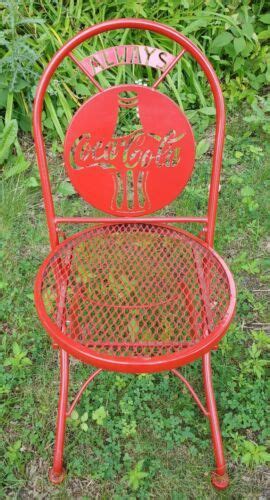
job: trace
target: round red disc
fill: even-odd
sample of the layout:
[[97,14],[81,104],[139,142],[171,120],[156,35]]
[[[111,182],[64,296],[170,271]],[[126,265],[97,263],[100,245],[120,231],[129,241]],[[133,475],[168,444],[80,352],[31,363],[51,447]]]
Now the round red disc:
[[64,159],[67,171],[74,188],[84,199],[95,207],[105,212],[120,216],[145,215],[160,209],[171,202],[183,190],[191,175],[195,159],[195,143],[191,127],[185,115],[171,99],[154,89],[139,85],[122,85],[110,88],[92,97],[81,106],[74,116],[67,131],[64,147]]

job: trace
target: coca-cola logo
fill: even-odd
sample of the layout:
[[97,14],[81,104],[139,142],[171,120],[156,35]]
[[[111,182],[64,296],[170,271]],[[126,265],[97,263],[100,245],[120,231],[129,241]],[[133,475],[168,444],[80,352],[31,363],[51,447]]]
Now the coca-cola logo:
[[78,170],[86,168],[100,167],[103,169],[115,169],[123,167],[132,170],[136,168],[140,168],[144,169],[152,167],[160,168],[164,167],[168,168],[176,166],[180,160],[180,142],[183,138],[185,134],[179,134],[174,130],[169,131],[163,138],[153,133],[145,133],[142,129],[123,137],[114,137],[107,141],[103,139],[97,140],[92,137],[90,133],[85,133],[76,139],[71,150],[70,162],[74,169]]
[[191,174],[195,156],[195,144],[191,128],[187,119],[176,104],[166,96],[148,87],[136,85],[123,85],[116,87],[112,87],[92,97],[75,114],[67,131],[64,148],[64,159],[68,174],[73,185],[83,198],[97,208],[106,212],[124,216],[148,214],[161,208],[173,200],[186,184]]

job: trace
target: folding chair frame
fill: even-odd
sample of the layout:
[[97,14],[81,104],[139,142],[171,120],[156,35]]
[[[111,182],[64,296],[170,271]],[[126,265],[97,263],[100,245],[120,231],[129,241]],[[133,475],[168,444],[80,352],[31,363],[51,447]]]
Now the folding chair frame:
[[[56,69],[65,57],[71,58],[97,88],[100,93],[104,90],[82,62],[77,60],[71,51],[85,41],[102,33],[117,29],[130,28],[135,28],[139,30],[147,30],[166,36],[181,46],[181,51],[170,63],[152,87],[156,88],[186,52],[193,56],[204,72],[210,84],[216,108],[216,128],[207,216],[203,217],[144,217],[143,222],[157,224],[184,223],[198,223],[203,227],[199,237],[204,238],[208,248],[213,249],[214,232],[216,217],[225,126],[225,117],[224,102],[219,82],[211,65],[202,52],[186,37],[170,27],[152,21],[137,19],[118,19],[101,23],[86,29],[75,36],[61,47],[54,56],[44,72],[37,89],[34,106],[33,119],[34,135],[46,213],[52,251],[59,247],[59,235],[63,233],[61,229],[64,224],[87,224],[138,223],[138,218],[132,214],[115,218],[109,217],[56,217],[51,189],[41,122],[44,97],[50,81]],[[113,370],[123,372],[153,372],[168,369],[185,385],[205,417],[209,420],[216,464],[215,470],[212,474],[212,484],[219,489],[223,489],[228,486],[229,482],[223,450],[222,440],[212,382],[211,359],[211,349],[216,349],[220,339],[225,333],[231,321],[235,306],[235,290],[232,278],[229,274],[231,293],[231,299],[230,308],[227,316],[215,333],[214,340],[205,339],[205,348],[190,355],[189,359],[183,360],[179,363],[168,361],[166,366],[151,364],[140,366],[129,364],[110,367]],[[42,322],[53,338],[54,346],[60,348],[60,390],[56,431],[55,447],[53,463],[49,476],[52,483],[59,484],[64,479],[63,456],[66,420],[71,414],[84,391],[88,386],[103,369],[109,369],[109,365],[97,359],[95,365],[99,368],[89,376],[71,403],[68,402],[69,382],[69,353],[57,339],[57,334],[52,334],[52,326],[47,318],[43,317]],[[206,404],[203,404],[194,390],[178,369],[182,365],[192,361],[198,357],[202,357],[202,367]],[[58,326],[64,323],[63,311],[60,307],[57,322]],[[37,308],[42,306],[37,285],[35,293]],[[81,356],[82,361],[89,362],[82,351]],[[65,300],[65,289],[61,298]]]

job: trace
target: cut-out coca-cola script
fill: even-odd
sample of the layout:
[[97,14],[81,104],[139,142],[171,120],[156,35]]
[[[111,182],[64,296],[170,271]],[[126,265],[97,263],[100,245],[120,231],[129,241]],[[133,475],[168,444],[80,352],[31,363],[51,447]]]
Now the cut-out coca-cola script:
[[65,142],[64,153],[65,164],[72,183],[83,198],[94,206],[106,212],[124,216],[148,214],[162,208],[176,197],[185,186],[191,174],[194,163],[195,145],[191,128],[187,119],[175,103],[166,96],[153,89],[137,85],[122,85],[105,90],[88,100],[76,113],[68,129]]

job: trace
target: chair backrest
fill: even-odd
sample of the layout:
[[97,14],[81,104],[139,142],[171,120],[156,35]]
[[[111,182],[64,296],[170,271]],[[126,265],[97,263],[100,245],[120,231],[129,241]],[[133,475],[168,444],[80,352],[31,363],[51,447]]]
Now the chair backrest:
[[[98,92],[83,103],[74,115],[68,127],[64,143],[64,161],[67,173],[75,189],[87,202],[108,214],[117,216],[117,220],[134,221],[139,216],[144,216],[144,221],[197,222],[205,226],[206,241],[212,246],[214,234],[225,127],[225,117],[224,102],[218,78],[206,57],[188,38],[166,25],[142,19],[116,19],[99,24],[81,31],[58,50],[45,70],[38,85],[33,109],[33,128],[51,244],[54,248],[58,243],[59,224],[83,222],[112,222],[115,218],[67,217],[56,217],[51,189],[41,120],[45,93],[52,77],[64,58],[69,56],[96,88]],[[192,173],[195,160],[195,142],[189,121],[178,105],[166,95],[156,89],[186,52],[193,56],[204,72],[210,84],[216,109],[216,126],[207,214],[205,217],[146,217],[152,213],[162,208],[176,198],[186,185]],[[149,46],[123,45],[105,48],[81,60],[75,57],[71,51],[84,42],[105,32],[125,28],[145,30],[163,35],[180,45],[178,55],[174,56],[166,50]],[[104,89],[95,77],[105,69],[127,64],[140,65],[158,70],[159,76],[151,87],[135,83],[112,86]]]

